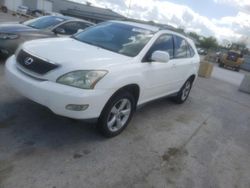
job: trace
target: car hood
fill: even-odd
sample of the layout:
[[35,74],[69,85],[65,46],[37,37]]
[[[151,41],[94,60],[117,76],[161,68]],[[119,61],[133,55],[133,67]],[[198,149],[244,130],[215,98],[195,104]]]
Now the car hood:
[[22,24],[16,23],[3,23],[5,24],[0,24],[0,32],[9,33],[7,32],[13,33],[17,32],[32,31],[37,31],[37,29],[32,28]]
[[101,68],[109,66],[126,62],[132,59],[131,58],[117,53],[94,46],[81,42],[71,38],[51,38],[47,39],[41,39],[27,42],[23,44],[23,49],[29,53],[38,57],[45,59],[50,62],[58,64],[65,68],[69,69],[94,68]]

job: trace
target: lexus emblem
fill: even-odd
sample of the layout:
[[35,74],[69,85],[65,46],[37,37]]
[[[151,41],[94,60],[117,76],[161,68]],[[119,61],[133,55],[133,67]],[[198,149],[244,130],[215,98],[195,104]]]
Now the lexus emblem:
[[24,64],[27,65],[29,65],[33,63],[34,61],[34,59],[30,57],[26,57],[28,58],[25,58]]

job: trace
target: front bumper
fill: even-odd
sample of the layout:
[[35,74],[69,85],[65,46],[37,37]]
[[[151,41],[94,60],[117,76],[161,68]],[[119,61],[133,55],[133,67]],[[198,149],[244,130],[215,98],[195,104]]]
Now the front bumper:
[[[109,98],[112,96],[113,92],[112,90],[106,90],[100,89],[88,90],[80,89],[60,84],[50,81],[45,81],[36,79],[29,76],[19,70],[16,66],[15,57],[11,56],[6,62],[5,75],[7,82],[20,93],[26,97],[38,103],[47,107],[55,113],[59,115],[76,119],[94,119],[99,117],[102,110]],[[89,106],[86,110],[82,111],[72,111],[65,108],[68,104],[78,104],[76,105],[88,104]]]

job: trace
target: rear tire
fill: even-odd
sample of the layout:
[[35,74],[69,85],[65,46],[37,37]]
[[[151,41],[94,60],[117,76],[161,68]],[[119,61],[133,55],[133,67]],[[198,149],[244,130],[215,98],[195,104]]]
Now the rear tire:
[[6,6],[2,6],[1,10],[3,11],[1,12],[7,13],[8,11],[8,10]]
[[240,70],[240,67],[236,67],[233,69],[237,72],[241,71]]
[[105,106],[98,121],[98,128],[101,134],[106,137],[110,138],[118,135],[126,128],[132,117],[134,113],[136,104],[135,99],[133,95],[126,91],[122,91],[117,94],[111,98]]
[[187,99],[191,90],[193,82],[191,79],[188,79],[184,84],[180,90],[174,98],[174,100],[177,104],[181,104],[185,102]]

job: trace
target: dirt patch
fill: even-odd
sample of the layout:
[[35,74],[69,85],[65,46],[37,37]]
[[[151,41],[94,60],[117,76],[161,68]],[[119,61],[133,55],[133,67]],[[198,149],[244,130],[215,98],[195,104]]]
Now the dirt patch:
[[91,151],[87,149],[82,152],[86,155],[87,155],[91,153]]
[[14,167],[13,166],[10,162],[5,160],[1,160],[0,163],[0,187],[3,187],[1,186],[6,179],[10,177],[11,172],[12,172]]
[[188,155],[188,151],[182,148],[169,148],[164,154],[162,157],[163,162],[163,166],[165,166],[165,174],[167,174],[166,178],[166,182],[168,182],[168,184],[175,185],[176,181],[180,175],[185,166],[184,159],[184,157]]
[[15,158],[19,158],[18,159],[27,157],[28,156],[34,155],[36,152],[36,148],[32,147],[28,147],[19,151],[15,154]]
[[188,152],[185,150],[183,151],[177,148],[169,148],[167,152],[166,151],[162,157],[162,160],[165,161],[169,162],[171,159],[172,158],[177,157],[179,155],[188,155]]
[[183,115],[179,115],[175,120],[178,122],[185,123],[183,124],[188,124],[192,119],[192,115],[188,114],[181,114]]
[[34,146],[35,144],[35,142],[33,141],[28,141],[24,142],[24,145],[30,146]]
[[73,156],[74,159],[78,159],[82,157],[84,155],[77,153],[76,152]]
[[91,151],[87,149],[85,149],[85,151],[84,149],[82,153],[74,153],[73,157],[74,159],[78,159],[83,157],[83,155],[87,155],[91,153]]
[[11,123],[15,120],[17,116],[13,115],[13,116],[8,117],[1,121],[0,122],[0,130],[2,128],[6,128],[11,125]]

